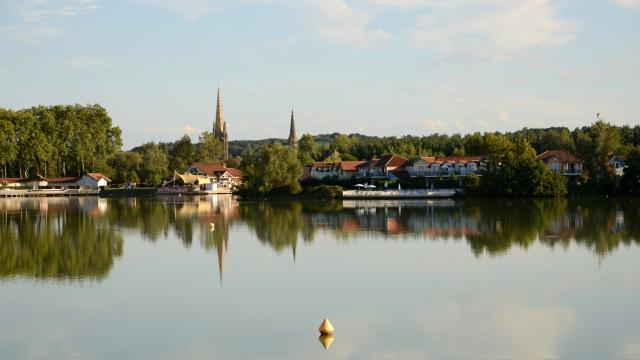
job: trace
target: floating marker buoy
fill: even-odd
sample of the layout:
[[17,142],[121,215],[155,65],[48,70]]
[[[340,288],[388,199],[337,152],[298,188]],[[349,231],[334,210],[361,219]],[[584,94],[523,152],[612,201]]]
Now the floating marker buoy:
[[329,334],[319,335],[319,340],[322,345],[324,349],[329,349],[334,341],[334,336]]
[[319,327],[319,332],[323,335],[329,335],[333,334],[334,330],[334,328],[330,322],[327,318],[325,318]]

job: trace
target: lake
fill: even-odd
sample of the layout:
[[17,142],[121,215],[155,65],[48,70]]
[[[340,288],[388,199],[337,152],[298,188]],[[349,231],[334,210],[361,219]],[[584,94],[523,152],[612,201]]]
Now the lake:
[[[640,359],[640,201],[624,199],[543,200],[479,200],[299,202],[241,202],[229,196],[106,199],[94,198],[0,199],[0,359],[528,359]],[[326,316],[336,328],[334,337],[319,338],[317,327]]]

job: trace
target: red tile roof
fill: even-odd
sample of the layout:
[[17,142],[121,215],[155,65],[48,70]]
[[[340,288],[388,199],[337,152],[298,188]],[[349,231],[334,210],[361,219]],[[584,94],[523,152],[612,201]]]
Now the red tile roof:
[[241,170],[234,168],[226,168],[226,171],[232,176],[236,178],[241,178],[243,177],[243,173]]
[[0,182],[9,183],[14,183],[25,182],[28,180],[21,178],[0,178]]
[[366,161],[342,161],[338,163],[341,170],[346,171],[357,171],[357,167],[361,165],[366,163]]
[[383,167],[383,166],[390,167],[400,167],[405,165],[409,160],[401,156],[395,155],[386,155],[377,159],[373,159],[365,163],[356,166],[360,167],[367,166],[368,168]]
[[383,156],[380,160],[388,167],[398,167],[402,166],[408,162],[408,159],[405,158],[401,156],[395,155],[386,155],[388,156]]
[[209,176],[215,176],[215,172],[223,171],[227,170],[226,169],[223,163],[210,163],[196,162],[191,165],[192,167],[196,167],[203,172]]
[[[450,156],[446,157],[419,157],[424,161],[429,164],[435,164],[433,163],[442,164],[448,163],[453,164],[461,163],[466,164],[470,162],[480,162],[483,158],[480,156]],[[415,160],[411,162],[412,164]]]
[[547,150],[541,154],[536,157],[535,160],[540,160],[544,161],[552,157],[556,157],[564,162],[581,162],[581,160],[576,156],[565,150]]
[[232,177],[237,178],[242,178],[243,174],[241,170],[234,168],[229,168],[225,167],[223,163],[210,163],[196,162],[191,165],[191,167],[195,167],[197,168],[209,176],[214,177],[220,176],[226,172],[228,172]]
[[334,164],[330,162],[314,162],[312,163],[311,164],[311,169],[315,169],[331,167]]
[[42,178],[45,180],[49,183],[75,183],[78,179],[78,177],[59,177],[57,178]]
[[86,173],[86,175],[93,179],[93,180],[98,181],[103,178],[107,181],[111,183],[111,179],[100,173]]

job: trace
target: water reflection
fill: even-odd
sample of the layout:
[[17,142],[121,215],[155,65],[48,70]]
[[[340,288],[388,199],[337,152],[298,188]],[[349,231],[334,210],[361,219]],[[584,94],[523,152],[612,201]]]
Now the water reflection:
[[620,246],[640,243],[640,208],[637,200],[616,199],[549,200],[381,201],[321,203],[275,202],[241,203],[229,196],[214,197],[174,197],[147,199],[58,198],[54,199],[4,199],[0,201],[0,277],[22,276],[43,279],[71,280],[76,279],[102,280],[109,273],[116,258],[123,256],[123,232],[133,230],[152,243],[162,238],[177,237],[186,248],[198,240],[202,249],[217,253],[220,283],[223,279],[225,258],[234,227],[250,229],[261,243],[266,244],[277,252],[290,251],[294,261],[300,243],[311,244],[318,232],[329,232],[339,241],[367,238],[466,241],[475,256],[506,254],[513,246],[525,249],[537,242],[549,247],[567,248],[572,244],[586,247],[602,258]]
[[121,234],[113,230],[108,221],[101,216],[105,213],[104,203],[97,203],[96,199],[72,198],[46,200],[31,199],[16,201],[3,201],[0,205],[0,213],[2,217],[0,224],[0,277],[24,276],[39,279],[103,279],[109,272],[113,265],[114,258],[122,256],[123,239]]
[[324,349],[329,349],[333,343],[335,339],[333,335],[320,335],[318,340],[320,342]]

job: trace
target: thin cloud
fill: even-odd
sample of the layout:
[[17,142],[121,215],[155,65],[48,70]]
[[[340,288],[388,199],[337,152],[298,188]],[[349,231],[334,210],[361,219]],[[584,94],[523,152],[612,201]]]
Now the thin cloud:
[[9,39],[19,41],[31,41],[38,38],[47,37],[52,37],[61,35],[64,31],[58,26],[40,25],[20,24],[22,25],[12,25],[0,26],[0,38]]
[[191,22],[194,22],[205,16],[217,11],[217,7],[214,1],[210,0],[141,0],[146,4],[162,8],[175,14]]
[[286,0],[274,0],[275,3],[296,9],[305,19],[309,19],[313,31],[322,38],[332,41],[349,43],[353,43],[362,46],[370,46],[391,38],[391,34],[379,28],[371,28],[370,24],[375,15],[365,9],[358,9],[352,6],[344,0],[301,0],[293,2]]
[[98,9],[97,1],[93,0],[56,0],[52,1],[32,0],[10,2],[7,7],[9,12],[15,14],[16,23],[0,26],[0,38],[10,39],[18,41],[30,41],[38,38],[62,35],[63,31],[61,24],[74,17],[90,14]]
[[422,125],[426,128],[430,130],[438,130],[443,128],[445,124],[444,123],[441,119],[435,118],[429,118],[421,120]]
[[30,23],[59,22],[65,19],[81,15],[85,15],[93,12],[99,8],[95,0],[58,0],[46,2],[41,0],[26,0],[18,2],[14,6],[14,12],[26,22]]
[[508,111],[504,110],[500,110],[498,114],[498,119],[502,122],[509,122],[510,120],[510,115]]
[[203,132],[203,130],[201,129],[196,128],[190,125],[185,125],[184,129],[183,129],[186,134],[191,135],[199,134]]
[[519,0],[508,2],[500,2],[493,0],[469,0],[467,1],[455,1],[446,5],[438,3],[427,15],[422,16],[415,28],[409,32],[410,42],[414,47],[434,49],[441,54],[449,56],[463,55],[478,59],[486,59],[499,60],[508,58],[519,51],[538,46],[558,46],[574,41],[576,26],[560,16],[558,10],[548,0]]
[[420,0],[371,0],[371,2],[375,4],[380,5],[391,7],[405,8],[409,9],[421,6],[427,5],[430,1]]
[[640,8],[640,0],[614,0],[615,3],[621,6],[635,8]]
[[79,56],[73,58],[68,61],[68,65],[72,67],[79,68],[101,68],[105,69],[114,67],[109,59],[87,56]]

